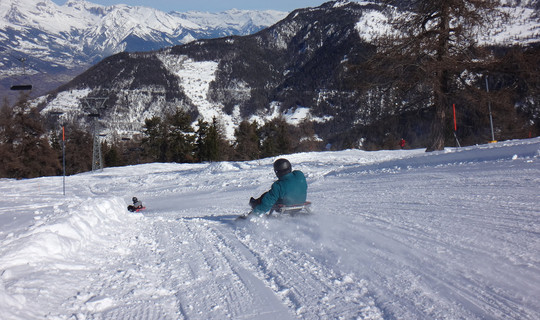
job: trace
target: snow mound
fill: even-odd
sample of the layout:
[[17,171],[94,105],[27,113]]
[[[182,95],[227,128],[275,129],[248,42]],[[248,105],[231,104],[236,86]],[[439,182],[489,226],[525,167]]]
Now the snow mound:
[[217,163],[211,163],[203,172],[206,174],[216,174],[233,171],[238,171],[240,170],[239,166],[234,163],[228,162],[219,162]]
[[103,199],[98,203],[91,199],[77,203],[72,203],[54,208],[54,214],[48,216],[48,221],[42,221],[31,228],[26,232],[4,243],[0,263],[0,269],[5,270],[2,276],[5,279],[18,268],[26,266],[53,262],[60,263],[66,268],[72,267],[77,268],[70,259],[86,248],[97,247],[105,245],[124,224],[126,219],[133,219],[126,210],[125,202],[121,198]]

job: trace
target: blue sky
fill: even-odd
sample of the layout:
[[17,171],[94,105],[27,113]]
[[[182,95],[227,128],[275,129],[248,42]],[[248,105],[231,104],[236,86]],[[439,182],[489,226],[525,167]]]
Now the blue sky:
[[[135,6],[141,6],[152,7],[166,12],[173,11],[198,11],[219,12],[234,8],[238,9],[259,10],[264,10],[269,9],[283,11],[291,11],[298,8],[313,7],[320,5],[329,0],[86,0],[89,2],[104,5],[125,4]],[[67,0],[51,0],[54,2],[61,5]]]

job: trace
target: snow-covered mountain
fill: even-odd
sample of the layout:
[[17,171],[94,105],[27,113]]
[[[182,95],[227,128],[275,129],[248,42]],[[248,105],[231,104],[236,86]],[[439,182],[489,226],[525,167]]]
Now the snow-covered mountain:
[[[0,51],[2,55],[0,62],[0,93],[4,94],[6,89],[15,82],[25,81],[27,76],[47,86],[38,91],[42,93],[63,83],[73,75],[86,69],[106,56],[123,51],[147,51],[184,43],[203,38],[212,38],[230,35],[243,35],[252,33],[270,25],[285,17],[287,13],[272,10],[264,11],[232,10],[220,13],[194,12],[173,12],[167,13],[147,7],[120,5],[104,6],[81,0],[71,0],[60,6],[49,0],[1,0],[0,5]],[[20,59],[26,59],[24,67]]]
[[259,120],[263,123],[277,116],[283,108],[290,109],[286,112],[289,120],[298,122],[307,117],[323,122],[334,118],[340,111],[341,106],[330,106],[325,110],[317,110],[311,103],[303,105],[304,98],[298,95],[299,91],[310,99],[315,95],[320,95],[320,100],[328,105],[330,100],[344,93],[336,87],[349,61],[356,61],[367,45],[360,38],[355,26],[367,11],[382,9],[377,3],[327,2],[321,7],[298,9],[272,26],[252,35],[240,37],[235,36],[201,40],[152,52],[121,53],[107,58],[51,95],[42,97],[38,102],[44,106],[44,113],[54,110],[63,112],[66,120],[84,123],[87,108],[80,103],[86,96],[105,96],[109,98],[100,112],[109,138],[128,136],[140,131],[146,119],[180,107],[190,112],[194,120],[199,117],[209,121],[214,117],[218,118],[226,129],[227,138],[233,139],[234,128],[244,119]]

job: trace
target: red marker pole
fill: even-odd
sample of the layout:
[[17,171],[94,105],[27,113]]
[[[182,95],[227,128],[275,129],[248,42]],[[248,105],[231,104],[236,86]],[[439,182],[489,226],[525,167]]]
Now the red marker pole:
[[456,131],[457,133],[457,126],[456,111],[455,104],[453,104],[453,110],[454,126],[454,136],[456,140],[458,147],[461,147],[458,139],[457,136]]
[[454,124],[454,129],[455,133],[457,131],[457,127],[456,114],[455,104],[453,104],[453,108]]

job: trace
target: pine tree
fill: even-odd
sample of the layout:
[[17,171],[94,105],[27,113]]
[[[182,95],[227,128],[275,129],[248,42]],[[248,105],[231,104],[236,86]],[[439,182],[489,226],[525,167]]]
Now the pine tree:
[[199,119],[197,124],[198,130],[197,129],[196,149],[195,153],[197,158],[199,162],[209,161],[208,153],[207,140],[209,128],[209,123],[201,119]]
[[279,117],[274,119],[263,126],[261,130],[262,141],[262,145],[261,149],[262,153],[262,157],[269,157],[284,154],[290,154],[293,150],[293,145],[299,141],[293,141],[293,137],[290,133],[289,126],[283,117]]
[[161,162],[194,162],[194,151],[195,137],[193,128],[191,126],[190,116],[182,110],[178,110],[173,114],[167,115],[164,121],[159,117],[155,117],[145,120],[144,133],[145,137],[143,138],[142,145],[144,149],[144,155],[152,162],[156,161]]
[[216,161],[225,160],[221,158],[222,147],[224,144],[224,140],[222,136],[218,127],[217,119],[214,116],[212,123],[208,129],[207,140],[206,138],[207,153],[207,157],[208,161]]
[[[431,104],[433,111],[430,142],[426,151],[440,150],[444,148],[447,115],[451,98],[458,84],[465,84],[459,77],[468,68],[477,63],[478,53],[474,52],[476,35],[493,26],[494,21],[504,15],[499,11],[501,1],[493,0],[413,0],[407,2],[406,10],[398,14],[394,14],[395,18],[392,22],[397,29],[395,35],[379,39],[378,47],[379,53],[373,60],[379,74],[393,74],[384,80],[393,80],[392,85],[406,95],[413,91],[427,93],[425,102]],[[400,5],[400,1],[388,0],[387,3]]]
[[243,161],[246,160],[251,160],[258,159],[260,155],[260,142],[259,138],[257,134],[258,126],[256,122],[249,123],[248,121],[244,120],[240,124],[236,130],[235,128],[235,148],[234,146],[235,154],[235,159]]
[[121,150],[119,146],[115,144],[102,143],[102,150],[104,157],[104,163],[105,167],[110,167],[121,166],[125,164],[122,158],[122,155]]
[[164,125],[160,117],[155,116],[145,120],[145,124],[143,130],[144,137],[142,141],[142,145],[144,149],[144,156],[148,158],[152,162],[156,161],[159,162],[167,162],[167,133]]
[[165,125],[167,125],[165,129],[167,148],[167,160],[169,161],[182,163],[183,162],[194,162],[194,149],[195,137],[193,128],[191,126],[191,118],[188,114],[181,110],[177,110],[175,113],[167,117]]
[[83,172],[87,172],[92,170],[93,136],[89,133],[82,129],[77,124],[72,123],[65,125],[65,138],[66,174],[69,175],[75,174]]
[[216,117],[214,117],[211,124],[200,119],[198,122],[198,126],[196,148],[196,154],[198,161],[223,161],[228,160],[231,153],[231,146],[226,140]]

